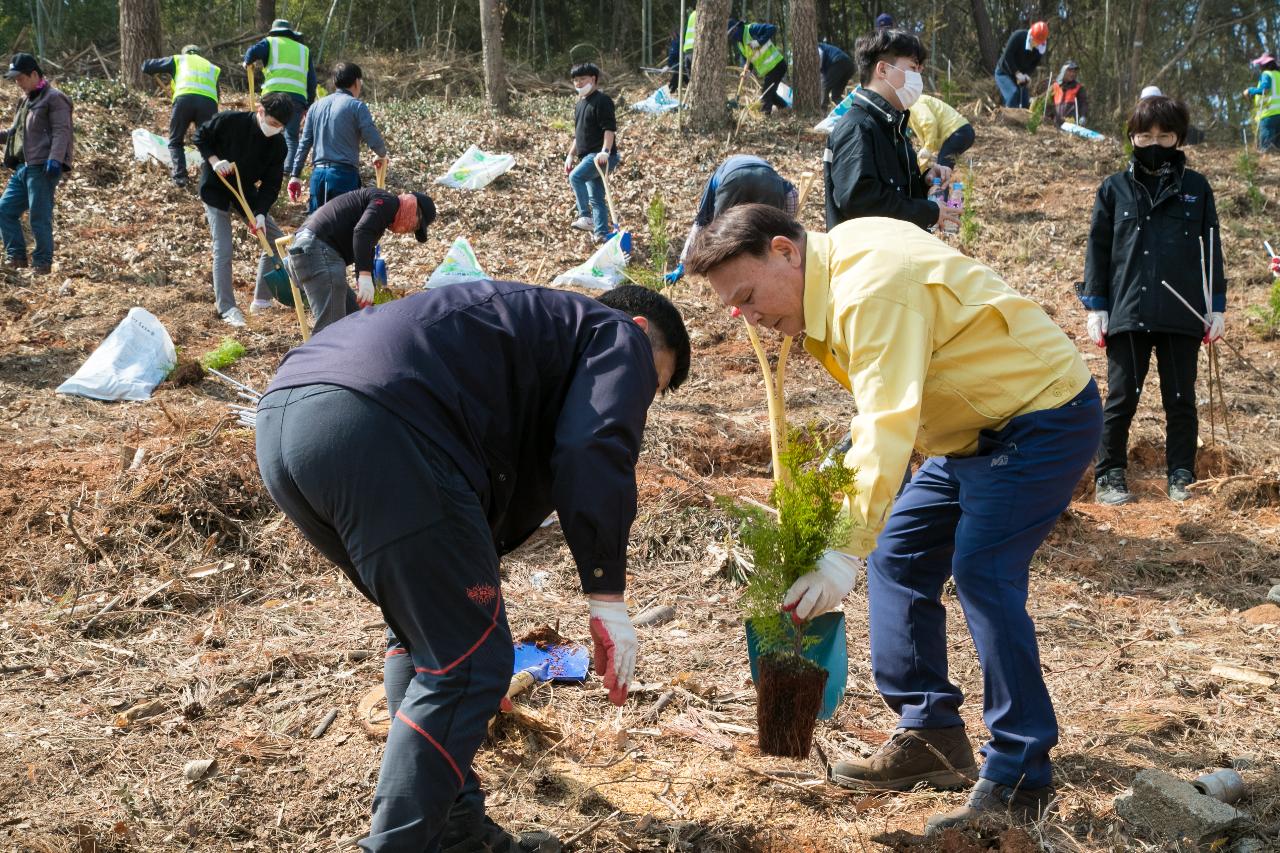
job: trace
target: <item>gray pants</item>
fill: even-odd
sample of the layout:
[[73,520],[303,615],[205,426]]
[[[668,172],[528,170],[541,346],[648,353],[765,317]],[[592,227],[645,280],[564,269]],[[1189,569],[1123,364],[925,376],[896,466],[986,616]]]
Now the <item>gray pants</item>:
[[348,285],[345,260],[331,246],[316,237],[309,230],[303,229],[296,234],[290,246],[286,262],[295,280],[306,294],[314,319],[313,333],[317,333],[327,326],[359,310],[356,294]]
[[[233,230],[230,211],[217,209],[206,204],[205,211],[212,238],[212,277],[217,311],[221,316],[236,306],[232,277]],[[271,256],[264,253],[260,257],[255,287],[255,301],[271,301],[273,297],[271,290],[264,282],[264,277],[273,267]],[[265,218],[268,241],[272,244],[284,234],[269,214]]]

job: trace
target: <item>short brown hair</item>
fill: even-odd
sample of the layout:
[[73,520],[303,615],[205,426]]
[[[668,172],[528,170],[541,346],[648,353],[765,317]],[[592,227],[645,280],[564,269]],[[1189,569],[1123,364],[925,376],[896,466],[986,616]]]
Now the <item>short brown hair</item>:
[[1157,125],[1167,132],[1172,132],[1176,134],[1178,145],[1182,145],[1185,141],[1190,124],[1189,110],[1183,102],[1166,96],[1154,96],[1139,101],[1127,123],[1127,132],[1129,136],[1147,132],[1153,127]]
[[698,233],[685,264],[686,271],[691,274],[702,275],[744,253],[762,258],[767,252],[773,237],[783,236],[793,240],[801,239],[805,232],[800,223],[784,212],[772,206],[758,203],[734,206],[719,216]]

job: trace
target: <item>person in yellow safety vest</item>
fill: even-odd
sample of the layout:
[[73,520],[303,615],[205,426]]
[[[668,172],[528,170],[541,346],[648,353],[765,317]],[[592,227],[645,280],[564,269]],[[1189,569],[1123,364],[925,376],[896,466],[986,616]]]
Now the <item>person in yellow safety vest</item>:
[[688,82],[690,78],[693,52],[696,39],[696,9],[689,12],[682,43],[673,35],[667,61],[668,67],[672,69],[672,76],[668,85],[668,90],[674,94],[679,90],[682,76],[684,84]]
[[922,93],[909,111],[909,126],[917,146],[917,160],[922,173],[935,164],[947,168],[948,174],[942,177],[944,183],[949,180],[949,170],[954,168],[956,159],[974,144],[975,134],[973,127],[964,116],[941,99]]
[[1280,151],[1280,68],[1275,57],[1269,53],[1264,53],[1249,64],[1259,67],[1261,75],[1256,85],[1244,91],[1246,97],[1253,96],[1255,109],[1254,117],[1258,128],[1258,147],[1260,151]]
[[306,111],[316,98],[317,79],[309,49],[303,42],[301,34],[294,31],[288,19],[275,19],[267,36],[248,49],[244,55],[243,64],[246,70],[256,61],[263,66],[261,93],[280,92],[287,93],[294,105],[294,116],[285,126],[286,149],[285,174],[293,174],[298,148],[300,127]]
[[728,22],[728,36],[730,44],[737,47],[745,62],[761,81],[762,91],[760,101],[764,114],[769,115],[775,106],[785,108],[789,105],[777,92],[788,69],[787,63],[781,52],[772,42],[778,28],[774,25],[765,23],[751,23],[732,18]]
[[219,85],[221,68],[200,56],[198,45],[190,44],[183,47],[178,55],[145,60],[141,66],[144,74],[169,74],[172,78],[172,104],[169,129],[168,145],[171,161],[173,183],[179,187],[188,186],[188,178],[184,147],[186,134],[192,124],[199,126],[211,118],[217,111],[219,99]]

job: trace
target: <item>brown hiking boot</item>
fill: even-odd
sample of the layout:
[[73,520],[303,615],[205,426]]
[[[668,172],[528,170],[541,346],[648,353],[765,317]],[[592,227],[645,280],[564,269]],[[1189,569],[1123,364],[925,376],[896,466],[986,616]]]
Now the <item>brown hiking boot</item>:
[[929,818],[926,824],[926,835],[931,835],[953,826],[958,826],[972,821],[990,818],[1016,821],[1022,823],[1038,821],[1054,809],[1055,791],[1052,785],[1033,789],[1013,788],[985,779],[980,779],[973,788],[965,805],[946,813]]
[[36,265],[32,267],[33,274],[38,276],[49,275],[52,271],[51,266]]
[[975,774],[975,758],[963,726],[932,729],[898,729],[878,751],[868,758],[834,762],[828,769],[828,777],[831,782],[846,788],[906,791],[922,782],[941,789],[956,789],[972,784]]
[[23,269],[28,267],[28,260],[24,257],[7,257],[4,262],[4,266],[10,269]]

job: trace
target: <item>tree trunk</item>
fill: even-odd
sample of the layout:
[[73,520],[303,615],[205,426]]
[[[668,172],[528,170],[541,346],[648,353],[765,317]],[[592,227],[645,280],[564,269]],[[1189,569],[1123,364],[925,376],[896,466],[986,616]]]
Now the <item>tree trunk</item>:
[[984,70],[990,73],[994,73],[999,57],[999,45],[996,40],[986,6],[985,0],[972,0],[972,5],[980,55]]
[[1138,91],[1140,83],[1139,78],[1143,53],[1143,44],[1146,34],[1148,15],[1150,0],[1138,0],[1135,17],[1134,32],[1130,54],[1130,64],[1127,74],[1127,83],[1126,90],[1130,92]]
[[128,87],[136,89],[146,88],[148,81],[140,68],[146,59],[160,57],[162,40],[159,0],[119,0],[119,23],[121,47],[121,79]]
[[500,0],[480,0],[480,15],[486,96],[489,107],[498,114],[508,113],[509,103],[502,45],[502,20],[506,5]]
[[696,35],[690,85],[687,92],[689,106],[689,125],[693,130],[706,131],[718,129],[724,125],[728,116],[724,83],[726,33],[730,0],[703,0],[697,6]]
[[256,0],[256,13],[257,25],[260,32],[265,33],[269,31],[276,16],[276,0]]
[[792,0],[790,7],[789,36],[792,58],[790,69],[793,92],[793,108],[797,115],[815,114],[822,104],[822,99],[815,0]]

